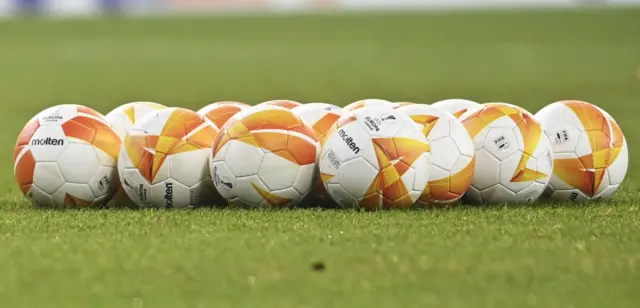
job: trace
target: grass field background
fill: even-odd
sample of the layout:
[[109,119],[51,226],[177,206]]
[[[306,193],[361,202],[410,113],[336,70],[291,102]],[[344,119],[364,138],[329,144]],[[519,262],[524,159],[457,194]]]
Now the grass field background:
[[[0,22],[0,163],[0,196],[0,304],[5,307],[329,307],[428,307],[634,307],[640,300],[640,212],[638,208],[640,172],[636,163],[636,145],[640,143],[640,9],[612,10],[364,14],[336,16],[299,16],[84,20],[66,21],[21,20]],[[105,113],[126,101],[145,100],[198,109],[210,101],[232,99],[254,103],[278,97],[343,105],[368,96],[403,101],[431,102],[452,97],[516,103],[534,112],[546,104],[563,99],[582,99],[601,105],[619,121],[629,142],[631,166],[623,189],[614,200],[586,205],[538,205],[521,207],[461,207],[451,210],[363,213],[348,211],[287,210],[275,211],[217,210],[177,211],[37,211],[22,200],[13,179],[11,157],[16,137],[26,121],[43,108],[60,103],[82,103]],[[324,262],[325,271],[312,271],[312,262]]]

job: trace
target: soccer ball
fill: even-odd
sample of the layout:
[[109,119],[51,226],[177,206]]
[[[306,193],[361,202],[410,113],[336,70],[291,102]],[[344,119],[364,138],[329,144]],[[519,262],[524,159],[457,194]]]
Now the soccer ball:
[[114,129],[122,139],[133,127],[136,123],[146,116],[159,110],[166,108],[165,106],[152,102],[132,102],[120,106],[111,111],[105,116],[106,120]]
[[467,113],[473,112],[481,107],[482,105],[476,102],[470,100],[462,99],[446,99],[448,100],[443,100],[432,104],[431,106],[439,108],[446,111],[450,113],[455,117],[459,119],[463,117]]
[[549,105],[541,110],[536,115],[552,141],[555,161],[552,179],[544,195],[554,200],[565,201],[569,200],[584,201],[599,198],[610,198],[617,190],[625,177],[628,166],[628,151],[627,142],[619,125],[608,113],[594,105],[580,101],[561,101]]
[[[310,103],[291,109],[297,115],[314,130],[320,141],[324,140],[327,134],[338,119],[345,112],[339,107],[334,105],[323,103]],[[327,194],[319,177],[315,181],[314,187],[308,197],[304,201],[306,204],[317,205],[324,207],[335,207],[331,199]]]
[[535,201],[542,193],[549,182],[553,167],[553,150],[550,140],[544,132],[540,123],[527,111],[517,106],[503,103],[490,103],[484,105],[478,110],[464,117],[462,122],[474,142],[476,163],[472,183],[464,198],[475,203],[522,203]]
[[386,100],[380,99],[363,99],[365,100],[360,100],[347,105],[342,109],[346,112],[356,110],[365,107],[381,107],[386,106],[390,108],[393,108],[395,103]]
[[471,184],[475,166],[474,151],[474,143],[462,124],[452,115],[438,108],[421,104],[402,106],[396,110],[409,116],[413,121],[417,123],[431,146],[431,166],[428,187],[418,200],[418,204],[423,205],[433,204],[438,205],[444,205],[456,202],[465,194]]
[[412,206],[423,192],[428,182],[430,162],[430,148],[426,139],[415,123],[407,116],[391,108],[379,107],[366,107],[344,114],[337,122],[323,144],[319,162],[320,176],[329,194],[341,207],[374,210],[378,209],[407,208]]
[[18,138],[14,152],[14,173],[21,190],[36,207],[86,207],[106,204],[117,188],[116,169],[116,161],[120,145],[120,138],[99,113],[87,107],[76,105],[59,105],[42,111],[30,120],[23,129]]
[[218,192],[231,206],[250,207],[292,207],[298,205],[304,196],[310,192],[316,169],[316,162],[320,147],[318,138],[312,128],[290,110],[280,107],[264,105],[246,109],[233,116],[229,121],[216,140],[211,155],[211,176]]
[[219,102],[213,103],[199,110],[198,113],[207,119],[215,124],[217,128],[222,128],[231,117],[242,110],[246,108],[250,107],[250,105],[244,103],[231,101],[223,101]]
[[282,107],[288,109],[292,109],[301,106],[302,104],[296,101],[288,100],[272,100],[261,103],[257,106],[273,106]]
[[125,138],[118,158],[118,170],[120,179],[127,195],[140,207],[179,208],[200,206],[215,201],[215,195],[209,175],[208,162],[208,155],[214,139],[218,133],[218,129],[212,123],[193,111],[181,108],[166,108],[136,124]]

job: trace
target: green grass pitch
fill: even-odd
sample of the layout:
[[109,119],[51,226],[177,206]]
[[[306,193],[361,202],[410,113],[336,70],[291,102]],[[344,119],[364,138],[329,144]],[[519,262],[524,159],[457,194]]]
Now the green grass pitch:
[[[174,18],[142,20],[60,21],[23,20],[0,22],[0,159],[2,163],[0,209],[0,302],[3,307],[386,307],[635,307],[640,300],[640,232],[638,146],[640,142],[640,10],[613,10],[364,14],[345,16]],[[49,105],[72,102],[85,104],[104,112],[129,100],[150,100],[197,109],[212,100],[232,99],[254,102],[277,98],[345,104],[366,97],[429,102],[452,97],[465,97],[481,101],[508,101],[535,111],[553,101],[572,98],[588,100],[603,107],[619,121],[630,145],[631,165],[623,190],[611,201],[585,205],[538,205],[521,207],[460,207],[450,210],[362,213],[351,211],[290,210],[102,211],[37,211],[22,200],[13,179],[11,157],[16,135],[31,116]],[[325,265],[323,271],[312,270],[318,261]]]

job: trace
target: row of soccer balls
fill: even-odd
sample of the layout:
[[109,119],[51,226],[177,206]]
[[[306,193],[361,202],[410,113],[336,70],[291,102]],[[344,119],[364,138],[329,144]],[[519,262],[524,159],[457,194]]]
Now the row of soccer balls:
[[627,143],[619,126],[609,114],[596,106],[582,101],[562,101],[551,104],[534,115],[517,106],[503,103],[479,104],[468,100],[452,99],[431,104],[395,103],[383,100],[370,99],[355,102],[343,108],[323,103],[302,104],[286,100],[269,101],[255,106],[229,101],[213,103],[197,112],[181,108],[168,108],[151,102],[136,102],[120,106],[105,116],[85,106],[63,105],[48,108],[30,120],[20,134],[14,153],[14,173],[22,191],[35,205],[44,207],[91,206],[108,204],[147,207],[189,207],[225,203],[236,205],[288,207],[302,204],[372,209],[451,204],[463,198],[472,203],[511,203],[532,202],[542,195],[555,200],[587,200],[612,197],[624,178],[628,164]]

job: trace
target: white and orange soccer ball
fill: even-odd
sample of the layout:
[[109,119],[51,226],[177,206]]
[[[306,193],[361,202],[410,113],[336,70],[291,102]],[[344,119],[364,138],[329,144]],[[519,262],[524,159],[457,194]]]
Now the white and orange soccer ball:
[[364,99],[362,100],[356,101],[345,106],[343,109],[346,112],[353,111],[361,108],[368,107],[386,107],[393,108],[397,104],[390,101],[381,99]]
[[215,202],[215,194],[209,174],[208,163],[208,158],[214,139],[218,133],[218,129],[212,123],[193,111],[181,108],[166,108],[136,124],[132,130],[125,137],[118,161],[118,172],[123,187],[128,196],[140,207],[171,208],[181,208],[203,206]]
[[28,122],[20,134],[14,152],[14,172],[21,190],[36,207],[85,207],[105,205],[118,186],[116,166],[117,154],[120,147],[120,139],[101,114],[87,107],[76,105],[59,105],[42,111]]
[[439,108],[450,113],[455,117],[459,119],[464,115],[468,113],[472,112],[480,108],[482,105],[474,101],[463,99],[446,99],[432,104],[431,106]]
[[167,107],[157,103],[140,101],[142,102],[133,102],[122,105],[114,109],[105,116],[106,120],[114,129],[122,139],[133,127],[136,123],[145,117]]
[[[345,112],[339,107],[331,104],[321,103],[308,103],[291,110],[314,130],[320,141],[324,140],[327,134],[338,119]],[[315,181],[314,187],[312,191],[304,201],[311,206],[331,207],[335,207],[331,199],[327,194],[319,177]]]
[[288,109],[292,109],[300,106],[304,104],[301,103],[296,101],[290,100],[284,100],[280,99],[278,100],[272,100],[263,102],[257,105],[258,106],[273,106],[282,107]]
[[290,110],[281,107],[264,105],[245,109],[231,118],[216,140],[211,155],[211,176],[218,192],[231,206],[250,207],[296,207],[311,190],[316,169],[317,156],[320,150],[319,140],[312,128]]
[[475,166],[474,143],[463,125],[452,115],[438,108],[422,104],[413,104],[397,108],[398,111],[407,115],[419,126],[431,147],[431,166],[428,186],[418,200],[419,205],[444,205],[456,202],[465,194],[471,184]]
[[222,129],[228,120],[234,115],[242,110],[251,106],[245,103],[233,101],[220,101],[208,105],[199,110],[198,113],[203,116],[207,119],[215,124],[218,128]]
[[529,203],[538,199],[545,189],[549,182],[553,168],[553,150],[550,140],[544,132],[540,123],[529,112],[518,106],[502,103],[489,103],[462,118],[463,124],[474,141],[476,164],[471,186],[464,198],[474,203]]
[[336,203],[345,208],[359,208],[368,210],[406,208],[413,206],[423,192],[428,183],[430,163],[430,147],[425,137],[414,122],[407,116],[393,109],[384,107],[366,107],[344,114],[337,122],[332,131],[323,142],[319,163],[320,175],[326,189]]
[[594,105],[581,101],[570,100],[553,103],[540,110],[536,115],[552,142],[555,162],[551,181],[544,196],[560,201],[585,201],[598,198],[604,199],[609,198],[617,191],[625,177],[628,167],[628,148],[626,139],[619,125],[608,113]]

